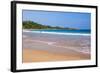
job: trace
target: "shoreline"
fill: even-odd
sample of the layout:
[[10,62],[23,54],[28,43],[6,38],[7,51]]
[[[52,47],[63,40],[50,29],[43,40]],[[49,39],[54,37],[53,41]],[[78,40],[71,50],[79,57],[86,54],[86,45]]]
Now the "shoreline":
[[74,35],[78,36],[76,35],[83,36],[91,36],[91,34],[79,33],[70,33],[66,32],[68,33],[64,33],[58,32],[60,33],[56,32],[52,32],[42,31],[33,31],[25,29],[24,28],[23,32],[27,32],[34,33],[42,33],[51,34],[64,35]]

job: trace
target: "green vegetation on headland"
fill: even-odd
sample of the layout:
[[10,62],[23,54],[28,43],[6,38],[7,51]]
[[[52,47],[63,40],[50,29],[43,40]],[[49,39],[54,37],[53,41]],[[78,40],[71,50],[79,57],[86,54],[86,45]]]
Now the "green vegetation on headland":
[[23,29],[60,29],[73,30],[77,30],[74,28],[67,28],[56,26],[56,27],[45,25],[40,24],[32,21],[23,21]]

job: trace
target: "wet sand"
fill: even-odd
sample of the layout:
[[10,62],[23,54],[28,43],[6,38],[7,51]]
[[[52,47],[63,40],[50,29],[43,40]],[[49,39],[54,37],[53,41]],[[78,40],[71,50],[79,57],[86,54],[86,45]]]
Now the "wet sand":
[[90,55],[91,50],[90,49],[90,36],[73,36],[71,35],[69,36],[49,34],[37,33],[23,32],[23,63],[38,62],[54,61],[60,61],[75,60],[86,60],[91,58]]

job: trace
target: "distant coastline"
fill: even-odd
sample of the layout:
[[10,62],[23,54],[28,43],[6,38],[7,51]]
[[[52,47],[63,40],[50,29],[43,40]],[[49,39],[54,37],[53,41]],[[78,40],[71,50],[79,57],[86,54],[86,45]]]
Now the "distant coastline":
[[53,34],[64,35],[79,35],[90,36],[91,30],[84,29],[80,29],[65,27],[61,27],[57,26],[55,27],[41,24],[31,21],[23,21],[23,31],[26,32],[39,33]]
[[23,29],[53,29],[54,30],[59,29],[72,30],[78,30],[80,29],[67,27],[54,26],[45,25],[37,23],[33,21],[23,21]]

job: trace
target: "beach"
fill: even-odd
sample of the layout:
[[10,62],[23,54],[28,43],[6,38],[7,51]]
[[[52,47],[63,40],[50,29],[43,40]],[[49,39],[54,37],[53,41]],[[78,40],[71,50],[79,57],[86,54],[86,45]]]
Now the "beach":
[[91,50],[90,48],[91,44],[90,46],[91,39],[90,41],[90,36],[76,35],[60,35],[54,34],[40,33],[24,32],[23,30],[23,54],[22,52],[23,56],[23,63],[37,62],[41,62],[56,61],[68,61],[72,60],[70,61],[74,60],[72,61],[77,60],[87,60],[91,59]]

